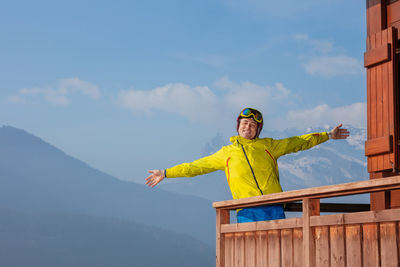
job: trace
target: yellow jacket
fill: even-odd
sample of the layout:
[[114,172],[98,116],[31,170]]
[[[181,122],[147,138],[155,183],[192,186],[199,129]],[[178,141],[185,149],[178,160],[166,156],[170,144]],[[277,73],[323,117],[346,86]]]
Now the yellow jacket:
[[236,199],[262,195],[274,193],[283,191],[279,182],[279,174],[277,160],[282,155],[308,149],[312,147],[328,140],[328,134],[325,132],[321,133],[314,133],[277,140],[270,138],[258,138],[249,140],[239,136],[230,137],[231,145],[225,146],[215,153],[209,156],[194,161],[190,163],[185,163],[166,169],[166,178],[181,177],[191,177],[212,172],[218,170],[224,170],[226,175],[228,184],[231,190],[233,198]]

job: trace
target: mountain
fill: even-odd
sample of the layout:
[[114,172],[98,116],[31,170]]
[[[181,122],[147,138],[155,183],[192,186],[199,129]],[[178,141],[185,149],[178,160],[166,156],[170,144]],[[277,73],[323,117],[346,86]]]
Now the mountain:
[[24,212],[0,209],[0,266],[20,266],[60,267],[115,266],[121,267],[142,266],[154,267],[165,266],[211,266],[215,263],[214,249],[186,235],[179,234],[153,227],[141,225],[134,222],[120,219],[61,213],[35,212],[37,211]]
[[215,213],[210,201],[194,196],[187,196],[156,189],[151,189],[146,186],[119,180],[111,176],[92,168],[83,162],[73,158],[51,145],[25,131],[4,125],[0,130],[0,209],[16,210],[22,212],[54,212],[72,214],[83,214],[88,216],[117,218],[156,227],[177,233],[189,235],[213,247],[215,246]]
[[[278,159],[278,163],[280,175],[280,180],[284,191],[294,190],[298,189],[359,181],[368,179],[367,164],[364,154],[364,143],[366,139],[366,129],[351,127],[347,127],[351,133],[350,137],[345,140],[330,140],[313,148],[308,150],[286,155]],[[175,192],[185,192],[190,195],[196,195],[214,201],[219,201],[228,199],[232,199],[226,180],[224,172],[220,171],[191,179],[171,179],[160,187]],[[199,156],[206,156],[216,152],[223,146],[229,144],[229,138],[216,135],[212,140],[205,145],[203,151]],[[313,132],[319,132],[326,131],[325,129],[317,128],[300,130],[288,129],[284,131],[267,132],[264,136],[268,136],[277,139]],[[369,202],[369,195],[359,196],[353,197],[349,200],[357,202]]]

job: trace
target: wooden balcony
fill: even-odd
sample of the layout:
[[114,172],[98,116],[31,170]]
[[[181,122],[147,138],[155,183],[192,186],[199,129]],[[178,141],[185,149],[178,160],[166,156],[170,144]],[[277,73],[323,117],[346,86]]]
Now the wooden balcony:
[[[261,266],[265,267],[278,266],[288,267],[293,266],[345,266],[349,267],[366,266],[400,266],[400,228],[400,209],[392,209],[376,211],[358,211],[365,210],[365,205],[336,205],[320,203],[320,199],[342,196],[387,191],[400,188],[400,176],[343,184],[311,188],[242,199],[217,202],[212,204],[216,210],[216,267]],[[236,224],[230,224],[230,210],[279,203],[287,203],[287,209],[296,210],[296,204],[288,204],[301,201],[302,217],[278,220]],[[331,212],[343,211],[347,213],[320,215],[320,211]]]

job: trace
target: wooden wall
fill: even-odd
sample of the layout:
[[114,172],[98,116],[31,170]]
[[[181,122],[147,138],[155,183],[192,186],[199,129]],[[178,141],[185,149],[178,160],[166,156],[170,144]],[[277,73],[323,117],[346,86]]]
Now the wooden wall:
[[[400,1],[396,0],[366,0],[367,30],[366,47],[366,51],[364,55],[364,65],[367,71],[367,124],[368,136],[365,148],[365,154],[368,158],[368,170],[370,174],[370,179],[375,179],[396,175],[400,172],[399,139],[400,141],[399,123],[400,113],[399,90],[398,86],[399,75],[398,68],[399,64],[397,48],[399,43],[398,29],[400,28]],[[372,209],[377,210],[386,209],[392,207],[400,207],[400,191],[391,191],[371,194],[371,205]]]
[[[364,181],[296,190],[254,197],[214,202],[213,206],[216,210],[216,266],[220,267],[255,266],[280,266],[289,267],[300,266],[304,267],[339,266],[355,267],[360,266],[400,266],[400,209],[390,209],[375,211],[351,212],[347,209],[340,211],[349,213],[326,215],[320,215],[321,207],[320,199],[349,195],[377,192],[384,192],[400,189],[400,176],[383,178]],[[294,203],[300,201],[302,205],[302,217],[278,220],[230,224],[230,211],[241,208],[260,206],[279,203]]]
[[397,30],[391,27],[389,28],[367,36],[367,51],[364,56],[364,64],[367,69],[367,129],[368,137],[365,148],[365,155],[368,156],[368,172],[375,172],[389,170],[399,167],[398,160],[398,146],[396,146],[397,127],[397,112],[396,114],[397,106],[397,79],[396,75],[397,71],[397,61],[395,58],[397,43]]
[[387,210],[383,211],[319,216],[311,216],[311,223],[313,248],[311,252],[312,258],[308,266],[305,262],[305,256],[303,235],[302,218],[265,222],[226,225],[222,228],[224,243],[224,267],[246,267],[261,266],[265,267],[280,266],[290,267],[311,266],[325,267],[342,266],[349,266],[353,267],[362,266],[399,266],[400,248],[399,244],[400,236],[400,210]]

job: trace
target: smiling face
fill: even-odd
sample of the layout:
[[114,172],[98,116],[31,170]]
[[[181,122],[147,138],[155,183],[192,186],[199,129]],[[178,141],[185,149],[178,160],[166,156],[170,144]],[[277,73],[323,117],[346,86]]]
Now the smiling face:
[[257,122],[252,118],[251,117],[249,118],[242,118],[239,125],[238,132],[239,136],[240,136],[246,139],[254,139],[256,135],[258,126]]

